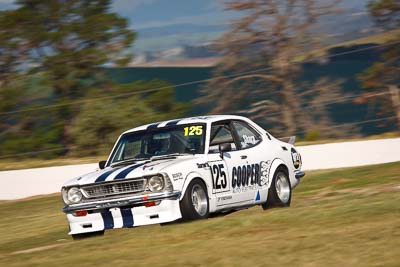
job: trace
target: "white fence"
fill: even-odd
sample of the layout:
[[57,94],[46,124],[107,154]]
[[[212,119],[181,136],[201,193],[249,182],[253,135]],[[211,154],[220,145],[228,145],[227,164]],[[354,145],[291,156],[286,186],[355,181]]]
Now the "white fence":
[[[400,138],[387,139],[336,143],[298,147],[298,149],[302,156],[304,170],[326,169],[367,165],[391,162],[400,161]],[[62,185],[68,179],[96,170],[98,164],[84,164],[80,165],[73,165],[30,169],[7,171],[0,172],[0,200],[7,200],[18,199],[38,195],[59,192]]]

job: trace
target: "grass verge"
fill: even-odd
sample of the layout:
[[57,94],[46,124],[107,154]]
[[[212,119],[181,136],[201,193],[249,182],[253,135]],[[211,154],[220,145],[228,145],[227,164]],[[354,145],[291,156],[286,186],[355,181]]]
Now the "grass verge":
[[400,177],[400,162],[387,164],[338,170],[309,172],[294,193],[292,207],[264,211],[258,206],[221,217],[187,223],[173,224],[161,227],[157,225],[107,231],[105,236],[74,242],[67,234],[68,230],[66,220],[61,210],[62,204],[58,195],[54,195],[26,200],[0,202],[0,266],[179,266],[183,265],[244,266],[277,266],[282,265],[293,266],[399,266],[400,262]]

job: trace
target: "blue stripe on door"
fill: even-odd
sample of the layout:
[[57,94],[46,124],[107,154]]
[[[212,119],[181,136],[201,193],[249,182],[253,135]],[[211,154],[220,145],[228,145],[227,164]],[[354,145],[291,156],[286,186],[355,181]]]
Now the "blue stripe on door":
[[104,225],[104,229],[113,229],[114,227],[114,222],[111,211],[107,210],[109,211],[102,212],[101,215],[103,219]]
[[123,221],[123,227],[133,227],[134,223],[133,214],[131,209],[129,208],[120,208]]
[[117,179],[122,179],[126,178],[126,177],[128,174],[129,173],[135,169],[147,163],[148,162],[143,162],[145,163],[136,164],[125,169],[119,173],[118,173],[114,179],[116,180]]

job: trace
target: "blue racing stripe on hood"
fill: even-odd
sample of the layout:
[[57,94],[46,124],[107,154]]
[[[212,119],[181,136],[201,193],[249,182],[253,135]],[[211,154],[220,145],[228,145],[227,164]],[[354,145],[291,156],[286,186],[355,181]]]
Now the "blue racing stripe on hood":
[[144,165],[145,164],[149,162],[143,162],[145,163],[141,163],[133,165],[125,169],[119,173],[118,173],[114,179],[122,179],[126,178],[126,177],[130,172],[139,167]]
[[117,168],[110,170],[106,172],[105,172],[101,175],[95,180],[95,183],[100,182],[101,182],[105,181],[107,177],[115,171],[119,169],[120,168]]
[[178,123],[182,120],[180,119],[176,120],[174,120],[167,123],[166,126],[178,125],[176,124]]
[[151,129],[155,129],[161,124],[159,123],[155,123],[150,125],[147,127],[147,130]]

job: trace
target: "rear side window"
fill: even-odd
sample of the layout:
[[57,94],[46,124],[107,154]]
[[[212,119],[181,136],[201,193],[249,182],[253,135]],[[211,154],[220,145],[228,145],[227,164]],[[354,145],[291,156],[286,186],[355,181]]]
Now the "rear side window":
[[253,147],[262,141],[261,136],[245,122],[234,121],[233,124],[239,138],[240,144],[242,149]]

